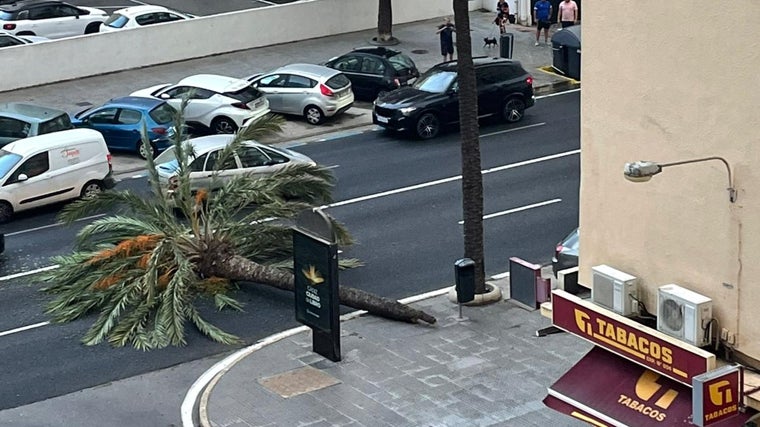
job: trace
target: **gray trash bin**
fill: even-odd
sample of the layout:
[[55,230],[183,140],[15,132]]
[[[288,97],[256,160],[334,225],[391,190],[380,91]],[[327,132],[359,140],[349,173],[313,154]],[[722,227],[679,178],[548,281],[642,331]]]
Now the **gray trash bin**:
[[580,75],[581,59],[581,25],[577,25],[568,27],[556,32],[552,37],[553,63],[553,68],[560,73],[577,80],[581,79]]
[[500,58],[512,59],[514,44],[514,33],[505,33],[500,35],[499,43],[500,51]]

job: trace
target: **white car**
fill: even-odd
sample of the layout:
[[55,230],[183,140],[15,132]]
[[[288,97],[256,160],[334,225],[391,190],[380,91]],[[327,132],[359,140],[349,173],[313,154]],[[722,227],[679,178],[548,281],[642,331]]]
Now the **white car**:
[[86,34],[97,33],[102,23],[109,17],[105,11],[99,9],[81,6],[75,6],[61,1],[49,0],[30,0],[28,1],[21,1],[8,5],[0,6],[0,23],[2,30],[17,36],[40,36],[50,38],[60,38]]
[[172,10],[162,6],[148,5],[140,5],[121,9],[114,11],[110,17],[103,24],[100,29],[101,32],[108,32],[131,28],[137,28],[148,25],[164,23],[194,18],[193,15]]
[[226,76],[206,74],[201,74],[184,78],[176,84],[163,84],[133,92],[130,96],[152,97],[166,100],[173,107],[180,109],[183,99],[188,99],[184,113],[185,122],[190,125],[200,125],[208,128],[214,133],[223,134],[236,132],[240,127],[244,127],[248,122],[269,113],[269,103],[265,96],[246,80]]
[[[190,139],[185,142],[193,148],[187,152],[192,154],[192,158],[187,160],[191,171],[189,175],[192,190],[204,189],[213,190],[220,188],[225,181],[240,175],[261,176],[270,175],[290,164],[307,164],[315,166],[315,162],[307,156],[288,149],[269,146],[253,141],[245,141],[229,160],[223,165],[218,165],[217,161],[223,149],[233,141],[235,135],[213,135]],[[161,187],[169,193],[175,189],[178,166],[174,145],[155,158],[156,169],[158,173]]]
[[48,41],[50,40],[44,37],[34,36],[15,36],[4,31],[0,31],[0,48],[6,47],[17,46]]

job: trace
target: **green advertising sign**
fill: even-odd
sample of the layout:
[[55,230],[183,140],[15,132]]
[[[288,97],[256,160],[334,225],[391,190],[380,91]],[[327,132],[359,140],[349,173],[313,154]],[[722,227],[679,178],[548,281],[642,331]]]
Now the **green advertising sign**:
[[296,320],[308,326],[328,333],[338,328],[338,311],[339,307],[338,288],[338,268],[337,245],[320,238],[315,237],[298,230],[294,230],[294,252],[295,302]]

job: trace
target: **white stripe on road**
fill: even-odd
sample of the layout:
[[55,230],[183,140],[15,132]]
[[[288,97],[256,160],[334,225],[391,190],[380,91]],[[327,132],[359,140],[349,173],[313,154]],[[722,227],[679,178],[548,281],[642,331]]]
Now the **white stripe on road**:
[[21,327],[1,332],[0,333],[0,337],[9,335],[20,332],[45,326],[50,324],[49,320],[44,322],[41,322],[34,324]]
[[524,126],[515,128],[507,129],[499,131],[484,134],[480,135],[480,138],[488,137],[516,131],[542,126],[546,125],[546,122],[540,122],[542,123],[538,123]]
[[6,276],[0,277],[0,281],[4,281],[11,280],[17,278],[31,275],[39,273],[56,269],[61,266],[57,264],[53,265],[36,269],[34,270],[22,272]]
[[574,89],[566,91],[553,93],[545,95],[534,97],[537,99],[542,99],[551,97],[558,96],[575,93],[576,92],[580,92],[580,88],[576,89]]
[[[22,234],[41,230],[49,228],[56,227],[64,225],[63,221],[51,224],[23,230],[15,232],[5,234],[5,237],[18,235]],[[78,219],[73,222],[77,222],[84,221],[101,217],[105,216],[107,214],[100,214]]]
[[[531,209],[558,203],[563,200],[559,198],[558,198],[540,202],[511,209],[507,210],[486,215],[484,215],[482,219],[485,220],[497,217],[519,212]],[[464,225],[464,220],[458,222],[459,225]]]
[[[450,177],[419,184],[359,197],[321,206],[320,209],[330,208],[348,205],[411,191],[451,182],[457,181],[461,179],[461,175]],[[483,175],[502,171],[514,168],[552,160],[574,155],[579,154],[579,149],[522,161],[481,171]]]

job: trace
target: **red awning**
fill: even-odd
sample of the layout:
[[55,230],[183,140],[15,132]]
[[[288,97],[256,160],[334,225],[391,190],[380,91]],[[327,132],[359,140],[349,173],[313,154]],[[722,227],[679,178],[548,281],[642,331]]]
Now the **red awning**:
[[[691,388],[598,347],[595,347],[553,385],[549,389],[549,394],[543,401],[549,407],[599,427],[635,427],[683,425],[691,426],[692,400]],[[750,413],[743,413],[712,426],[731,427],[741,426],[750,417]]]

